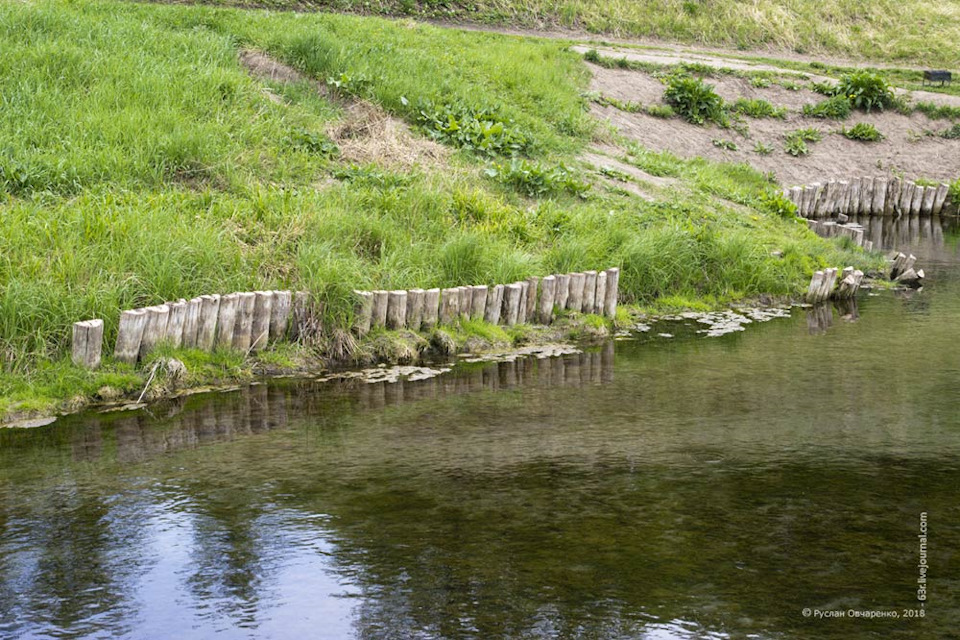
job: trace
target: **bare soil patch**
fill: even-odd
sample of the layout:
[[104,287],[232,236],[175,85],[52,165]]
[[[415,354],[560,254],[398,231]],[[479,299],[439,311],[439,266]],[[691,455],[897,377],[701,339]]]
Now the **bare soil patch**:
[[[315,86],[318,93],[341,106],[345,112],[343,117],[325,128],[325,132],[340,150],[340,158],[348,163],[363,164],[373,163],[396,169],[408,170],[418,167],[437,167],[444,163],[449,154],[449,150],[435,142],[416,136],[405,122],[391,115],[375,104],[362,100],[351,99],[334,93],[324,84],[308,78],[295,69],[278,61],[259,51],[243,51],[240,58],[241,64],[256,78],[278,82],[310,82]],[[272,96],[272,100],[282,100],[276,96]]]
[[[960,140],[948,140],[924,132],[940,132],[950,126],[950,121],[931,119],[919,112],[906,116],[891,111],[866,114],[856,111],[845,121],[826,120],[801,116],[802,105],[820,102],[825,97],[805,89],[790,91],[776,84],[766,88],[753,87],[748,80],[731,75],[707,80],[725,100],[732,103],[738,98],[761,99],[789,109],[786,118],[744,119],[749,128],[746,138],[732,129],[724,129],[714,125],[696,126],[677,118],[661,119],[641,113],[629,113],[610,106],[592,105],[592,111],[597,117],[608,120],[624,135],[648,148],[669,151],[681,157],[703,157],[717,161],[747,163],[761,171],[773,173],[784,186],[805,184],[826,179],[865,176],[900,175],[910,179],[954,180],[960,173]],[[593,75],[590,89],[623,101],[660,104],[665,87],[660,81],[647,73],[589,65]],[[809,144],[810,154],[794,158],[783,151],[785,134],[795,129],[815,127],[823,133],[823,141]],[[867,143],[849,140],[838,133],[843,126],[849,128],[860,122],[873,124],[886,138],[879,142]],[[913,97],[942,104],[956,104],[957,97],[916,91]],[[713,144],[714,139],[727,140],[737,144],[737,151],[719,148]],[[753,150],[758,142],[775,148],[768,156]]]

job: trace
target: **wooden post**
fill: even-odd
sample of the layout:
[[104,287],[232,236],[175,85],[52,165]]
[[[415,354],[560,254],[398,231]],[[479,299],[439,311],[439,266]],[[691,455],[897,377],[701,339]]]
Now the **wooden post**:
[[585,282],[585,274],[581,273],[574,273],[570,275],[570,283],[569,294],[567,302],[567,308],[571,310],[579,312],[582,310],[583,298],[583,294]]
[[887,179],[884,177],[879,177],[874,179],[874,194],[873,198],[872,211],[874,215],[883,215],[885,208],[885,201],[887,190]]
[[914,288],[918,288],[922,285],[922,281],[924,278],[924,273],[923,268],[916,272],[912,267],[899,275],[896,279],[897,282]]
[[869,177],[861,177],[861,190],[860,194],[861,198],[860,209],[859,213],[868,214],[872,214],[872,208],[874,188],[874,179]]
[[439,318],[440,296],[441,292],[439,288],[433,288],[425,291],[424,298],[424,308],[422,320],[422,326],[424,330],[429,330],[436,326]]
[[518,319],[522,293],[522,284],[515,283],[504,286],[504,303],[502,317],[503,324],[510,326],[517,324]]
[[936,189],[933,207],[932,208],[932,215],[940,215],[944,207],[949,190],[949,185],[941,183]]
[[802,204],[803,194],[803,188],[799,186],[795,186],[789,189],[789,197],[792,202],[797,206],[798,216],[800,213],[800,209]]
[[167,342],[173,347],[178,348],[182,346],[183,333],[187,309],[187,303],[183,298],[176,302],[167,304],[169,309],[168,318],[164,339]]
[[292,293],[291,314],[291,329],[290,331],[291,339],[300,341],[312,337],[317,328],[313,324],[313,311],[311,298],[311,294],[306,291],[298,291]]
[[848,208],[846,213],[853,215],[858,214],[860,209],[861,187],[862,182],[860,177],[851,180],[851,184],[850,189],[851,193]]
[[601,316],[604,316],[607,274],[604,270],[597,274],[596,285],[596,291],[594,313]]
[[537,309],[538,293],[540,278],[534,276],[527,278],[528,287],[525,291],[526,300],[525,304],[526,323],[537,323]]
[[447,288],[441,290],[440,311],[440,323],[444,325],[450,325],[455,323],[459,316],[460,292],[458,288]]
[[100,318],[86,321],[78,322],[73,325],[72,340],[72,360],[75,365],[91,370],[98,368],[101,363],[103,332],[103,322]]
[[416,288],[418,289],[412,289],[407,292],[406,326],[413,331],[419,331],[423,322],[425,290]]
[[488,293],[488,287],[484,285],[476,285],[470,288],[472,289],[471,311],[470,318],[476,320],[483,320],[485,316]]
[[407,291],[402,290],[393,290],[388,293],[387,328],[395,330],[405,328],[406,324]]
[[902,186],[902,182],[901,178],[895,177],[888,181],[888,185],[884,209],[883,214],[887,216],[893,215],[895,210],[898,205]]
[[216,346],[220,347],[229,348],[233,346],[233,338],[240,298],[240,293],[233,293],[227,295],[221,296],[220,300],[217,324]]
[[141,359],[152,350],[161,341],[166,337],[166,330],[169,314],[169,308],[166,304],[147,308],[147,321],[143,331],[139,352]]
[[284,339],[287,334],[293,296],[292,291],[273,291],[273,298],[271,310],[269,331],[270,339],[275,342]]
[[606,288],[604,306],[604,313],[609,318],[615,318],[618,302],[618,289],[620,270],[619,268],[611,268],[606,270],[607,277],[606,282]]
[[114,359],[129,364],[135,364],[138,359],[141,341],[148,317],[146,310],[142,309],[124,311],[121,313],[117,337],[114,352]]
[[850,182],[846,180],[840,180],[838,183],[838,191],[837,212],[844,214],[848,213],[850,194]]
[[824,281],[824,271],[816,271],[813,275],[807,291],[806,298],[807,302],[812,303],[816,303],[820,291]]
[[910,215],[915,216],[920,214],[922,204],[924,196],[925,187],[920,185],[915,185],[912,202],[910,208]]
[[529,282],[525,281],[516,283],[521,286],[521,295],[518,312],[517,321],[518,324],[524,324],[527,320],[527,299],[529,287]]
[[553,309],[556,291],[556,277],[552,275],[544,277],[541,281],[540,293],[537,318],[540,324],[547,325],[551,324],[553,315]]
[[233,336],[232,345],[234,349],[245,351],[249,350],[252,342],[253,319],[256,300],[256,295],[252,292],[244,292],[239,294],[237,312]]
[[905,181],[901,183],[901,190],[897,208],[895,212],[901,215],[909,215],[915,186],[912,182],[907,182]]
[[472,289],[468,286],[459,286],[456,288],[459,293],[459,317],[464,320],[469,319],[472,302]]
[[811,197],[809,212],[810,217],[819,217],[820,201],[823,191],[821,183],[815,182],[816,183],[811,183],[810,188],[812,192],[810,197]]
[[270,339],[270,329],[273,301],[274,303],[274,295],[273,291],[256,291],[255,298],[251,336],[251,351],[258,351],[266,347]]
[[837,180],[829,179],[825,186],[825,192],[824,196],[825,202],[821,213],[826,216],[833,215],[836,211],[836,204],[838,188]]
[[558,309],[565,309],[568,300],[569,294],[570,276],[566,274],[561,275],[556,275],[556,280],[555,307]]
[[596,287],[597,271],[586,271],[584,274],[584,286],[582,302],[582,312],[589,314],[595,313],[596,301]]
[[196,348],[197,333],[199,324],[202,302],[201,298],[197,297],[187,302],[182,334],[181,343],[184,348]]
[[387,291],[383,290],[373,290],[372,325],[375,328],[381,328],[386,326],[387,319],[388,299],[389,295]]
[[498,324],[500,321],[504,295],[504,285],[499,284],[492,287],[488,292],[487,301],[484,316],[484,320],[491,324]]
[[898,252],[891,269],[890,280],[896,280],[901,275],[912,268],[916,262],[916,258],[912,253],[908,256]]
[[358,337],[362,337],[369,333],[372,319],[373,303],[373,294],[370,292],[354,290],[356,301],[354,309],[354,332]]
[[198,325],[197,327],[196,348],[206,351],[212,351],[216,342],[218,318],[221,298],[219,294],[212,295],[204,295],[200,297],[201,302]]
[[937,194],[937,188],[929,186],[925,187],[923,200],[922,200],[920,213],[927,216],[932,215],[934,204]]

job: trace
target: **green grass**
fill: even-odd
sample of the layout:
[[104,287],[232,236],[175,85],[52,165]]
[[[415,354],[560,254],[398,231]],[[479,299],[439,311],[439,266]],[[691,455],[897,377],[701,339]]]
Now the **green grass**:
[[[270,288],[309,289],[317,296],[329,328],[349,325],[353,288],[403,288],[510,282],[533,275],[622,265],[622,302],[651,304],[663,296],[724,300],[763,293],[784,294],[796,291],[814,267],[855,260],[764,205],[777,187],[747,166],[688,161],[632,146],[628,160],[652,174],[677,176],[684,186],[651,202],[598,189],[582,190],[576,157],[596,132],[582,96],[588,76],[581,58],[559,42],[464,32],[356,16],[287,14],[114,2],[44,0],[0,5],[1,193],[4,223],[0,228],[0,411],[47,406],[66,397],[95,395],[100,387],[137,388],[139,374],[109,361],[95,374],[78,371],[66,361],[71,323],[85,318],[104,318],[106,354],[111,352],[120,310],[209,293]],[[244,47],[264,50],[319,81],[335,80],[340,90],[372,100],[417,128],[424,103],[488,114],[524,135],[524,158],[512,159],[494,148],[495,162],[511,167],[538,167],[549,189],[528,189],[529,179],[488,177],[489,154],[454,142],[443,166],[414,168],[347,162],[333,148],[324,127],[344,116],[343,106],[319,96],[311,82],[265,84],[249,76],[237,60]],[[234,360],[186,355],[201,378],[238,369]]]
[[732,106],[732,111],[754,118],[777,118],[782,119],[786,117],[787,109],[782,106],[775,106],[763,99],[753,99],[739,98]]

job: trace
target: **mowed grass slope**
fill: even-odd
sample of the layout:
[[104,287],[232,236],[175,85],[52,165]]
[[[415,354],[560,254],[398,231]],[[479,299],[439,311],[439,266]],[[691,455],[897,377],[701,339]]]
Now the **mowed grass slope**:
[[569,164],[597,131],[580,94],[587,77],[581,59],[554,42],[470,33],[349,16],[285,14],[108,2],[43,0],[0,5],[0,217],[0,410],[47,403],[126,378],[131,369],[108,362],[100,374],[77,372],[66,363],[71,323],[81,319],[103,317],[109,354],[120,310],[208,293],[269,288],[309,289],[317,295],[330,328],[349,323],[351,289],[400,288],[507,282],[538,274],[621,265],[623,299],[648,305],[659,300],[722,300],[764,293],[792,293],[815,266],[849,259],[796,224],[764,209],[762,203],[776,187],[748,168],[687,161],[636,149],[632,161],[653,173],[677,177],[682,188],[652,203],[595,186],[582,198],[556,190],[531,199],[486,173],[493,162],[510,162],[467,151],[453,152],[445,166],[404,169],[382,164],[352,165],[327,152],[325,126],[343,117],[343,103],[319,97],[314,81],[268,86],[250,76],[238,61],[243,48],[263,49],[319,81],[329,79],[415,124],[423,104],[488,109],[529,143],[523,152],[531,163],[547,167]]
[[714,45],[744,49],[776,49],[808,54],[834,54],[883,61],[938,65],[956,69],[960,56],[955,44],[960,38],[960,4],[925,0],[898,2],[891,0],[757,0],[753,1],[705,0],[451,0],[202,0],[205,4],[329,11],[341,11],[450,20],[464,20],[509,26],[574,28],[621,37],[644,37],[691,44]]

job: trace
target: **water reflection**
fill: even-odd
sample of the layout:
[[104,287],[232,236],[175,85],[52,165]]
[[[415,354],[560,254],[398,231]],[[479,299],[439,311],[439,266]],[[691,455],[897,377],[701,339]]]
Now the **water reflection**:
[[960,221],[957,217],[923,216],[906,217],[850,215],[848,222],[859,224],[864,228],[864,241],[872,241],[875,250],[887,250],[910,251],[931,261],[956,260],[957,248],[955,239],[950,237],[956,235]]

